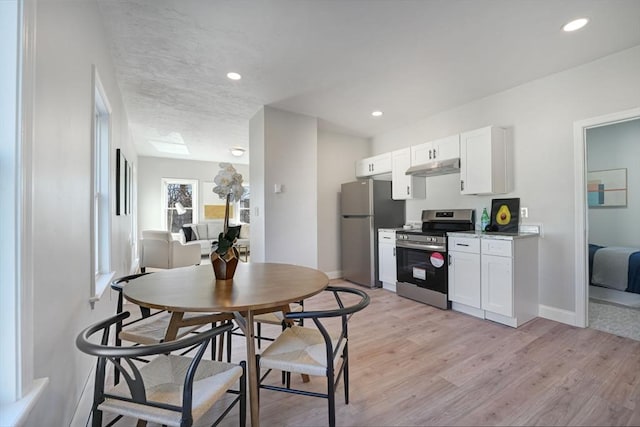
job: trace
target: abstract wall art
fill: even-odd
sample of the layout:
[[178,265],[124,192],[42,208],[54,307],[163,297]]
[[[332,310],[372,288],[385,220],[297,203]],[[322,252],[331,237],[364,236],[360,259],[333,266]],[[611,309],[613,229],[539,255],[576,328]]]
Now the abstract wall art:
[[590,208],[601,207],[623,207],[627,206],[627,168],[615,169],[595,171],[589,171],[587,174],[587,191],[588,205]]

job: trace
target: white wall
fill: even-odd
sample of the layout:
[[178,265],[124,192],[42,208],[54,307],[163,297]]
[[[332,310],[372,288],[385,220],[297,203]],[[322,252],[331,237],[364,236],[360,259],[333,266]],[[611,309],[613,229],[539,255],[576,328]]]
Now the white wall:
[[[165,229],[166,225],[162,223],[162,178],[173,178],[198,180],[198,201],[196,201],[199,211],[199,221],[204,221],[204,209],[202,204],[203,196],[203,182],[212,182],[220,169],[218,162],[185,160],[140,156],[138,160],[138,201],[139,211],[138,221],[139,239],[143,230],[156,229]],[[237,171],[242,174],[244,183],[249,184],[249,166],[244,164],[233,164]],[[220,204],[224,204],[224,200],[220,200]]]
[[[48,377],[51,381],[24,425],[31,426],[58,426],[69,425],[83,387],[96,360],[79,352],[75,346],[75,337],[82,327],[115,313],[115,298],[108,290],[92,311],[89,302],[92,272],[90,266],[90,208],[92,204],[91,173],[91,122],[93,113],[92,96],[92,64],[96,64],[104,88],[112,108],[111,183],[113,191],[116,148],[122,148],[129,161],[136,162],[136,155],[128,139],[128,125],[96,3],[92,1],[40,1],[37,6],[36,45],[35,118],[33,155],[33,209],[31,213],[33,226],[34,328],[34,374],[35,378]],[[131,216],[114,216],[114,204],[112,204],[112,268],[117,275],[128,274],[132,265],[131,232]]]
[[[493,124],[509,128],[513,135],[514,177],[514,192],[496,197],[520,197],[522,206],[529,207],[529,219],[525,222],[542,224],[544,234],[539,246],[540,304],[553,308],[574,312],[574,262],[576,249],[574,241],[574,225],[575,209],[583,209],[574,205],[574,181],[573,122],[639,106],[640,96],[640,45],[582,66],[543,78],[447,111],[377,137],[373,139],[373,154],[385,152],[444,136]],[[418,220],[420,210],[428,208],[476,208],[479,215],[483,206],[489,207],[491,197],[459,196],[459,175],[427,178],[427,200],[407,202],[407,220]]]
[[623,246],[640,248],[640,119],[586,130],[588,171],[627,168],[627,207],[595,208],[588,209],[589,232],[589,243],[607,246]]
[[342,183],[355,181],[355,162],[368,156],[370,151],[370,143],[368,139],[325,131],[318,131],[318,268],[333,278],[341,276],[340,222],[339,217],[340,212],[339,197]]
[[264,213],[265,199],[265,117],[264,108],[261,108],[251,119],[249,124],[250,144],[250,149],[251,199],[251,226],[250,230],[251,252],[251,257],[253,261],[260,262],[265,262],[265,217]]
[[[270,107],[265,107],[251,119],[250,130],[251,168],[258,167],[256,163],[264,163],[264,175],[255,177],[251,184],[261,188],[255,190],[264,196],[264,205],[259,204],[260,195],[256,200],[252,200],[253,210],[258,209],[263,217],[256,222],[265,224],[251,229],[252,247],[252,255],[255,261],[282,262],[312,267],[317,267],[317,233],[318,227],[317,204],[317,157],[317,118],[284,111]],[[264,254],[253,252],[253,241],[264,239]],[[282,192],[274,193],[274,184],[282,185]],[[255,233],[261,229],[265,230],[262,236]],[[264,154],[261,160],[259,154]]]

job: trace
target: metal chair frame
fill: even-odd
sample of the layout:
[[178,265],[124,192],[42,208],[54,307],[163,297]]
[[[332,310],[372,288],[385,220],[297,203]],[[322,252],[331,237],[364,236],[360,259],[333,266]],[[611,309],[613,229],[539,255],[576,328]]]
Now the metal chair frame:
[[[193,383],[197,368],[210,341],[218,335],[226,333],[232,329],[232,325],[228,324],[213,328],[207,331],[179,340],[150,345],[143,345],[128,347],[108,346],[109,332],[112,326],[120,323],[130,316],[130,312],[123,312],[86,328],[76,337],[76,346],[83,352],[98,357],[94,390],[94,397],[92,407],[92,426],[99,427],[102,423],[102,411],[97,408],[107,398],[133,402],[164,409],[182,413],[181,426],[191,426],[194,421],[191,414]],[[164,403],[147,401],[145,393],[144,384],[140,371],[132,361],[140,357],[166,354],[194,346],[198,349],[190,364],[185,377],[181,407],[170,405]],[[130,398],[106,393],[104,389],[106,377],[106,367],[108,361],[114,365],[116,372],[120,372],[127,383],[131,394]],[[244,426],[246,422],[246,364],[243,360],[240,364],[243,371],[240,381],[239,391],[227,390],[227,392],[238,395],[216,420],[213,425],[217,425],[236,404],[240,401],[240,425]],[[99,344],[90,341],[90,337],[102,331],[102,337]],[[115,424],[123,416],[117,416],[108,426]],[[122,358],[129,367],[128,371],[120,362]]]
[[[116,314],[122,313],[124,309],[123,306],[124,302],[123,291],[125,285],[131,281],[145,275],[154,274],[151,272],[143,272],[141,273],[125,276],[113,280],[110,285],[112,289],[118,293],[117,305],[116,310]],[[166,310],[151,311],[148,307],[138,306],[141,314],[140,318],[127,322],[120,322],[115,325],[115,346],[122,346],[120,334],[125,327],[135,324],[144,320],[167,312]],[[216,359],[217,336],[214,336],[212,340],[211,356],[212,360]],[[114,384],[118,384],[120,377],[120,370],[114,371]],[[222,345],[225,338],[221,337],[219,353],[217,359],[222,360]],[[144,363],[148,363],[148,359],[138,358],[134,360],[137,360]],[[194,348],[187,348],[180,355],[186,354]],[[229,345],[228,354],[228,363],[231,360],[230,349]],[[217,322],[211,324],[212,328],[217,326]],[[227,333],[228,338],[230,341],[230,333]],[[228,323],[232,323],[229,319]],[[140,345],[138,342],[136,345]]]
[[[292,389],[290,385],[290,372],[285,373],[287,378],[285,387],[263,384],[263,382],[270,373],[271,369],[258,379],[259,388],[328,399],[329,419],[329,426],[335,426],[335,391],[341,377],[344,376],[345,405],[349,403],[348,337],[348,321],[352,315],[368,306],[371,298],[362,290],[346,287],[328,286],[325,291],[332,292],[339,307],[338,309],[285,313],[285,319],[290,321],[306,319],[311,319],[325,340],[327,364],[327,393],[320,393],[297,389]],[[319,319],[341,317],[341,333],[334,349],[330,335]],[[340,297],[341,293],[355,294],[361,297],[358,303],[346,307]],[[346,341],[341,356],[342,362],[336,372],[334,365],[334,360],[343,340]],[[260,366],[260,355],[256,355],[257,366]]]

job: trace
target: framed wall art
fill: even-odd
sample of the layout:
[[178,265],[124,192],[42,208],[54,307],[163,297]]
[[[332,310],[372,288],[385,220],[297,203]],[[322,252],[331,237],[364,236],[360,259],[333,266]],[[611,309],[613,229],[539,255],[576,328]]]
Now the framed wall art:
[[520,198],[508,198],[506,199],[492,199],[491,204],[491,212],[489,230],[494,232],[513,233],[517,233],[519,225],[520,205]]
[[627,207],[627,168],[621,168],[619,169],[614,169],[594,171],[587,172],[587,196],[589,208],[606,207]]
[[116,186],[115,184],[116,192],[116,215],[126,215],[126,186],[127,162],[125,157],[121,149],[116,149]]
[[[217,194],[212,191],[215,186],[214,182],[206,181],[202,183],[202,218],[206,220],[211,220],[224,219],[225,215],[225,210],[226,200],[220,198]],[[233,208],[233,204],[231,204],[229,214],[232,219],[234,217]]]
[[132,213],[132,203],[133,197],[132,199],[133,187],[133,177],[132,170],[133,166],[131,162],[127,161],[126,174],[126,184],[125,189],[126,187],[125,210],[125,214],[128,215]]

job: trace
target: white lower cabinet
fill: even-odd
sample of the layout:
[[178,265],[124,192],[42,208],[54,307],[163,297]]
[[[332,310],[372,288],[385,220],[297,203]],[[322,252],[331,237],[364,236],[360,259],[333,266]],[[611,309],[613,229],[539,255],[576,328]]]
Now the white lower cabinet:
[[378,253],[379,275],[379,279],[382,283],[383,288],[395,292],[396,290],[397,273],[396,260],[395,231],[389,230],[379,230],[378,237]]
[[497,256],[483,254],[481,260],[481,292],[482,296],[481,303],[484,310],[490,311],[504,316],[513,317],[513,281],[512,258]]
[[493,237],[467,238],[449,237],[449,297],[452,302],[452,309],[491,320],[513,327],[517,327],[536,317],[538,313],[538,236],[514,238],[510,236],[491,236]]
[[475,238],[449,238],[449,299],[454,303],[459,303],[469,307],[480,309],[481,305],[480,268],[480,256],[479,239]]

